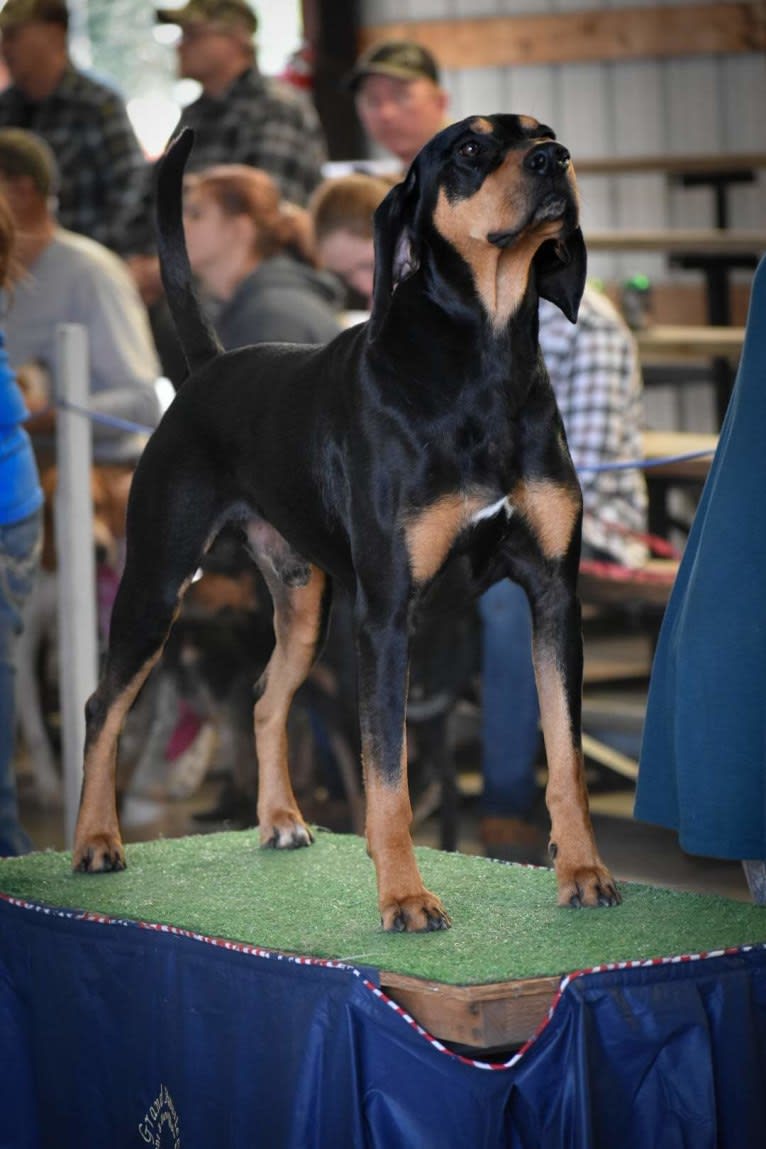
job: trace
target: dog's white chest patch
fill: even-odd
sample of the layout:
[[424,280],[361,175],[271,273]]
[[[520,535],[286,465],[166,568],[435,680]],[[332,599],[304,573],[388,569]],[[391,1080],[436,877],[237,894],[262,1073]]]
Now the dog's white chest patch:
[[513,509],[508,497],[505,496],[492,503],[475,511],[471,516],[471,523],[476,523],[486,519],[492,518],[503,511],[508,519],[512,515]]

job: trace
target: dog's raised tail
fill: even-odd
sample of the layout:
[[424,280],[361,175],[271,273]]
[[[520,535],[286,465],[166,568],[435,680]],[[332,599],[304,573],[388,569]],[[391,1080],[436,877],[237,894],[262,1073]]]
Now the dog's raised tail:
[[191,373],[221,353],[223,349],[213,327],[204,312],[195,292],[185,239],[182,210],[184,169],[194,141],[194,132],[188,127],[172,140],[158,164],[156,186],[156,225],[161,275],[169,307],[184,355]]

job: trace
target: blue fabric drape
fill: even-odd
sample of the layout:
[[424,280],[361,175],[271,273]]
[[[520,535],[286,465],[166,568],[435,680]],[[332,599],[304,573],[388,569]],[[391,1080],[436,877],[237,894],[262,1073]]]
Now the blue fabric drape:
[[652,671],[640,761],[635,817],[677,830],[682,847],[690,853],[732,859],[766,859],[766,529],[766,260],[762,260],[755,275],[740,367],[715,456],[693,524],[663,623]]
[[0,900],[0,1149],[133,1149],[144,1144],[187,1149],[357,1149],[467,1149],[737,1149],[766,1143],[766,948],[760,947],[690,961],[588,973],[569,979],[541,1035],[514,1063],[491,1069],[442,1051],[375,992],[375,972],[299,962],[226,948],[132,924],[104,923],[50,914]]

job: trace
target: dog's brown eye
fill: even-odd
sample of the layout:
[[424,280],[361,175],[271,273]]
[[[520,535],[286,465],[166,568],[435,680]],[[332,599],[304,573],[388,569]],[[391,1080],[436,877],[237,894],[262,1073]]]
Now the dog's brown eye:
[[459,154],[466,158],[475,158],[479,153],[479,146],[477,142],[470,139],[462,144],[459,149]]

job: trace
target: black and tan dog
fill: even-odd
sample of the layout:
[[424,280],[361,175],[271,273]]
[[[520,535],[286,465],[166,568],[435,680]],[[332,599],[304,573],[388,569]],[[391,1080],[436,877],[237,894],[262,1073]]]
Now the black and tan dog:
[[163,160],[158,187],[160,254],[168,299],[191,372],[140,459],[129,502],[127,563],[113,613],[109,653],[102,680],[87,706],[85,777],[73,859],[74,868],[94,872],[124,867],[114,796],[115,746],[124,716],[160,653],[184,592],[204,551],[225,521],[240,520],[273,597],[276,647],[258,688],[253,720],[260,772],[258,811],[262,845],[284,849],[311,844],[312,836],[295,803],[286,766],[286,721],[290,702],[318,654],[327,622],[333,579],[354,594],[368,851],[375,863],[381,919],[386,930],[430,930],[449,926],[448,913],[422,882],[412,850],[404,732],[408,669],[408,630],[416,604],[444,573],[458,574],[473,594],[508,576],[525,587],[534,618],[534,658],[549,767],[547,801],[552,823],[551,844],[562,905],[613,905],[620,897],[597,852],[589,819],[580,740],[582,652],[576,584],[580,543],[581,495],[538,344],[538,297],[552,299],[574,322],[585,279],[585,255],[570,157],[549,128],[521,115],[471,117],[442,131],[426,145],[376,215],[376,285],[371,319],[320,348],[268,344],[223,354],[193,295],[181,216],[182,174],[193,136],[179,136]]

